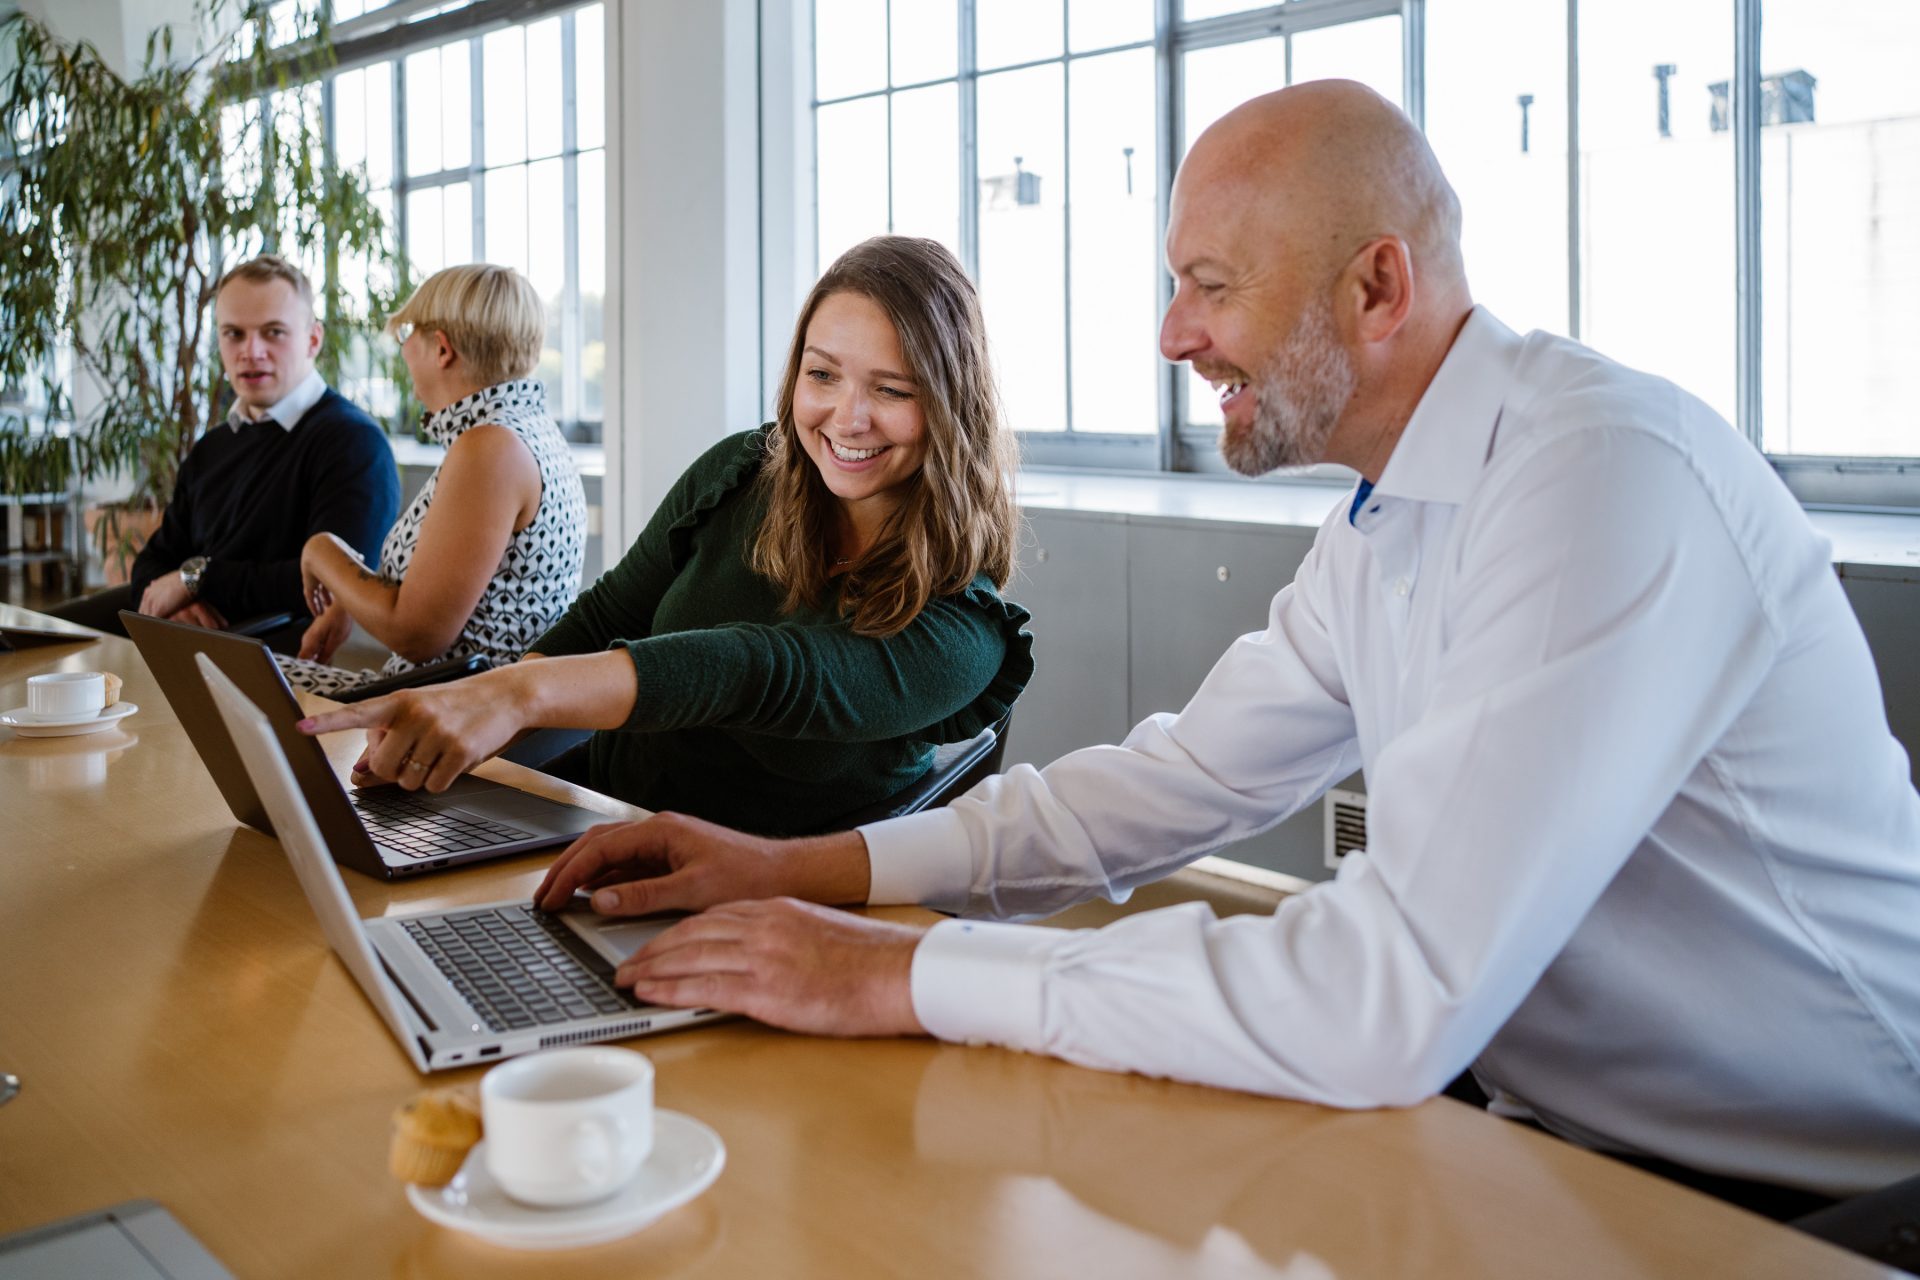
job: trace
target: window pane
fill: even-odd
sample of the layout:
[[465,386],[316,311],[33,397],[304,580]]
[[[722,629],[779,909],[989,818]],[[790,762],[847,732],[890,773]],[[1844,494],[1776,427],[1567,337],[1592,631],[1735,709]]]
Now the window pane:
[[442,158],[440,109],[440,49],[430,49],[408,55],[405,61],[407,171],[409,176],[436,173],[443,169]]
[[304,23],[297,20],[303,16],[295,0],[280,0],[269,8],[269,45],[276,48],[292,43],[299,37],[301,25],[311,28],[312,24],[310,13]]
[[1061,55],[1064,34],[1062,0],[976,0],[976,63],[982,69],[1013,65]]
[[529,25],[526,29],[526,65],[527,155],[533,158],[558,155],[563,147],[562,114],[564,89],[562,72],[560,20],[556,17]]
[[1074,430],[1153,434],[1159,421],[1156,292],[1159,267],[1156,222],[1154,83],[1153,50],[1146,48],[1077,61],[1070,68],[1072,382]]
[[1286,85],[1286,50],[1284,37],[1273,37],[1193,51],[1183,56],[1182,69],[1185,135],[1182,154],[1205,128],[1246,100]]
[[411,266],[411,278],[416,285],[446,265],[442,219],[443,203],[441,191],[438,187],[407,193],[407,250]]
[[[1731,419],[1735,408],[1735,276],[1732,134],[1712,129],[1712,83],[1728,79],[1732,66],[1732,27],[1727,6],[1714,0],[1617,0],[1580,9],[1580,120],[1582,155],[1582,339],[1614,359],[1672,379]],[[1671,65],[1669,137],[1659,133],[1657,67]]]
[[899,234],[930,237],[958,251],[960,186],[959,176],[958,93],[956,84],[950,83],[894,94],[892,102],[892,229]]
[[1247,0],[1178,0],[1181,16],[1190,22],[1259,7],[1270,0],[1259,0],[1251,3]]
[[560,314],[565,285],[565,186],[564,161],[556,157],[527,166],[529,246],[528,276],[544,303],[546,335],[536,376],[545,383],[550,409],[557,415],[564,412],[562,361],[559,344],[563,335]]
[[887,81],[887,25],[886,0],[814,0],[815,97],[821,101],[883,88]]
[[529,272],[526,168],[521,165],[488,171],[485,178],[485,258],[489,262],[511,267],[524,273]]
[[1769,452],[1895,456],[1920,456],[1920,427],[1913,406],[1920,402],[1920,323],[1910,303],[1920,288],[1920,80],[1912,70],[1913,53],[1920,48],[1920,10],[1910,3],[1864,0],[1813,5],[1801,0],[1767,0],[1763,24],[1762,167],[1763,441]]
[[1328,78],[1346,78],[1364,83],[1397,105],[1403,105],[1402,46],[1401,19],[1395,15],[1310,30],[1293,36],[1291,83]]
[[485,163],[489,166],[517,163],[525,159],[527,110],[523,27],[509,27],[487,34],[484,39],[485,130]]
[[1072,49],[1077,52],[1093,50],[1152,39],[1154,32],[1154,6],[1151,0],[1069,0],[1069,33]]
[[442,164],[446,169],[465,169],[471,164],[473,111],[470,88],[471,68],[469,42],[463,40],[444,46],[441,50],[442,112],[441,120],[443,141]]
[[261,146],[262,113],[257,99],[221,107],[222,144],[222,181],[227,190],[237,192],[249,192],[257,189],[261,182]]
[[[527,275],[543,298],[558,300],[565,286],[565,178],[562,160],[555,158],[527,165],[528,219],[529,236]],[[558,339],[557,330],[548,337]]]
[[393,85],[395,68],[391,62],[382,62],[365,69],[366,160],[369,186],[376,188],[391,187],[395,176],[394,150],[395,126]]
[[[1286,86],[1286,50],[1284,37],[1269,38],[1193,51],[1183,56],[1182,71],[1184,86],[1184,127],[1183,156],[1199,133],[1234,107],[1254,96]],[[1218,426],[1223,423],[1216,392],[1189,368],[1185,369],[1185,420],[1192,426]]]
[[[1567,334],[1566,22],[1564,10],[1527,0],[1467,0],[1448,9],[1428,11],[1425,132],[1463,206],[1462,247],[1474,298],[1519,331],[1542,329]],[[1504,33],[1499,43],[1486,40],[1490,29]]]
[[581,304],[581,357],[583,400],[581,411],[585,419],[597,421],[604,417],[604,378],[606,350],[604,325],[606,210],[604,151],[583,152],[578,159],[580,222],[579,284]]
[[575,25],[577,145],[581,148],[595,148],[604,145],[606,112],[604,88],[605,59],[604,40],[604,10],[597,4],[580,9],[574,16]]
[[895,0],[891,9],[891,77],[894,84],[905,85],[954,76],[958,68],[958,17],[956,0]]
[[872,235],[885,233],[888,225],[888,163],[886,99],[872,98],[816,109],[816,173],[818,268],[823,269],[844,250]]
[[1062,68],[1058,63],[981,78],[978,83],[980,288],[987,325],[1011,427],[1024,431],[1058,431],[1068,426],[1065,396],[1063,171]]
[[366,164],[366,106],[365,71],[357,69],[332,77],[333,121],[332,137],[336,164],[344,171]]
[[444,207],[443,216],[445,260],[449,266],[474,262],[473,243],[473,209],[471,183],[461,182],[446,186],[443,190]]

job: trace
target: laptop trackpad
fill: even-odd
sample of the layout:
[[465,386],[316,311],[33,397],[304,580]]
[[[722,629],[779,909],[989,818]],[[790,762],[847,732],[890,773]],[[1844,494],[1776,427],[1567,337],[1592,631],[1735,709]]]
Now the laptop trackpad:
[[570,910],[559,918],[611,964],[616,967],[635,951],[683,917],[622,920]]
[[578,834],[593,823],[593,816],[526,792],[504,787],[449,797],[452,803],[437,807],[492,821],[504,823],[541,835]]

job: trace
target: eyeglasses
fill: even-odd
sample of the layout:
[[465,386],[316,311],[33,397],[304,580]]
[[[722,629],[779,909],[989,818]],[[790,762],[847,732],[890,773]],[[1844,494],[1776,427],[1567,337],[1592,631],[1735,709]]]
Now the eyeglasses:
[[404,322],[395,326],[393,332],[395,337],[400,345],[404,345],[416,330],[416,325],[411,322]]

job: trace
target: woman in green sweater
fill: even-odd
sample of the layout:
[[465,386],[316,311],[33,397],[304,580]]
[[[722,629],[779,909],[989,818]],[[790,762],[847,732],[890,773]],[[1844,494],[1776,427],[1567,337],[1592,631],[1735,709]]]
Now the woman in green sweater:
[[935,745],[968,739],[1006,714],[1033,671],[1025,611],[998,595],[1012,568],[1018,517],[1010,494],[1011,442],[1002,426],[977,296],[955,258],[934,241],[882,236],[850,249],[820,278],[799,314],[773,423],[720,441],[682,476],[621,562],[585,592],[519,664],[457,682],[389,695],[301,722],[309,733],[366,727],[365,776],[436,791],[531,727],[591,728],[584,782],[648,809],[679,811],[767,834],[808,832],[910,785],[929,768]]

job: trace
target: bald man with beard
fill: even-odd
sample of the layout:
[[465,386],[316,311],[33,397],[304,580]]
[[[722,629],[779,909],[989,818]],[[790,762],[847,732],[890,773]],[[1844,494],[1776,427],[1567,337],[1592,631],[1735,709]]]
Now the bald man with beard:
[[[1175,183],[1166,254],[1177,283],[1160,341],[1222,391],[1224,457],[1244,473],[1329,460],[1361,474],[1259,632],[1235,642],[1181,713],[1150,716],[1124,740],[988,780],[948,808],[811,841],[763,842],[673,815],[597,830],[561,856],[536,897],[553,909],[584,887],[603,913],[704,909],[636,954],[619,972],[643,1000],[726,1009],[797,1030],[839,1035],[924,1034],[1341,1107],[1407,1106],[1432,1096],[1468,1067],[1499,1110],[1589,1146],[1820,1197],[1860,1192],[1920,1172],[1920,801],[1886,721],[1872,660],[1820,539],[1758,452],[1691,394],[1551,334],[1517,334],[1471,300],[1459,249],[1460,208],[1423,137],[1392,105],[1353,83],[1316,81],[1245,103],[1198,139]],[[1204,904],[1181,905],[1079,933],[987,921],[1047,914],[1096,896],[1114,898],[1298,812],[1358,766],[1370,783],[1369,848],[1348,855],[1335,881],[1284,900],[1271,916],[1216,919]],[[962,915],[923,932],[813,905],[913,902]]]

